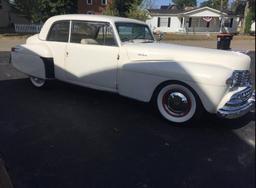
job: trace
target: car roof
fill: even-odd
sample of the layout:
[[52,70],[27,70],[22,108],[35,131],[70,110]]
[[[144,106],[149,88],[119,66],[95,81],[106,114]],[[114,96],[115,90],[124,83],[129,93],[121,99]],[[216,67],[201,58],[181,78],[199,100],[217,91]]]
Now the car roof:
[[39,38],[42,40],[46,40],[47,34],[52,24],[57,21],[68,20],[77,20],[94,21],[105,22],[109,22],[113,24],[116,22],[127,22],[141,24],[145,24],[147,23],[138,20],[132,19],[127,18],[110,16],[102,15],[96,15],[78,14],[65,14],[67,15],[62,15],[54,16],[50,18],[46,21],[39,34]]
[[68,14],[66,15],[60,15],[51,17],[50,19],[59,20],[89,20],[96,21],[113,22],[134,22],[142,24],[144,24],[146,23],[138,20],[128,18],[120,17],[111,16],[103,15],[97,15],[79,14]]

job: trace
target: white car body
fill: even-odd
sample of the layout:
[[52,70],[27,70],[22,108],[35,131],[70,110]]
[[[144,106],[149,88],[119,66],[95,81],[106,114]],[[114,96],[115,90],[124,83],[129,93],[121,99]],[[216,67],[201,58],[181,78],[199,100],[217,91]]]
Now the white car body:
[[[249,56],[238,52],[192,47],[154,42],[150,43],[129,42],[122,42],[115,26],[115,22],[124,22],[142,24],[146,23],[135,20],[123,18],[103,16],[83,15],[64,15],[50,18],[44,25],[39,35],[35,35],[27,39],[26,44],[15,47],[11,55],[12,63],[14,67],[30,76],[37,77],[43,79],[55,79],[95,89],[115,92],[123,96],[129,97],[140,101],[149,102],[158,86],[167,81],[179,81],[191,87],[198,95],[206,111],[210,113],[220,113],[221,116],[236,117],[243,115],[253,107],[249,97],[247,106],[231,112],[221,112],[227,102],[231,100],[232,96],[245,90],[249,91],[248,95],[252,96],[252,90],[251,86],[247,84],[231,89],[226,83],[235,71],[246,71],[250,70],[250,60]],[[57,42],[47,41],[47,35],[53,24],[62,20],[69,20],[71,25],[74,20],[88,21],[92,22],[97,21],[109,23],[113,30],[117,44],[116,46],[91,45],[74,43],[70,42],[70,32],[68,42]]]

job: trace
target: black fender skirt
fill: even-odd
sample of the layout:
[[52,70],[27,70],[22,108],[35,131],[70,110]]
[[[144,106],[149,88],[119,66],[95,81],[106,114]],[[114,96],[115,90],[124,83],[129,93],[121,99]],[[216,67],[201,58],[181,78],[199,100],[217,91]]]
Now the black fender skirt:
[[54,62],[53,58],[49,58],[41,57],[41,58],[43,61],[45,69],[45,75],[46,79],[54,79],[55,77]]

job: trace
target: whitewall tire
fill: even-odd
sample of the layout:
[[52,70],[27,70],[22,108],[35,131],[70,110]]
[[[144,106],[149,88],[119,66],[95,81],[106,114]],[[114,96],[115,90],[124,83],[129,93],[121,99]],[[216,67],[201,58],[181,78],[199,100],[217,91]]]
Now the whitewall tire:
[[44,86],[46,82],[46,80],[44,79],[39,78],[31,76],[30,79],[31,82],[35,87],[40,88]]
[[181,124],[186,123],[192,120],[197,114],[198,109],[199,110],[200,106],[198,102],[197,97],[189,88],[184,86],[184,85],[179,84],[176,83],[172,84],[166,84],[159,89],[156,98],[156,105],[158,109],[158,110],[163,117],[169,121],[174,123]]

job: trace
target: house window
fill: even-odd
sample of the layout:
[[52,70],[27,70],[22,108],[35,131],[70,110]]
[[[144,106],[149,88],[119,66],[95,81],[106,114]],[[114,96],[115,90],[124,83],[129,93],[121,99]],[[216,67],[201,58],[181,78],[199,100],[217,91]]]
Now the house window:
[[92,5],[92,0],[87,0],[87,5]]
[[224,22],[224,27],[228,27],[232,28],[233,26],[233,18],[229,18],[231,19],[225,19]]
[[171,18],[169,16],[168,21],[168,27],[171,27]]
[[168,27],[169,23],[169,18],[167,17],[163,17],[161,18],[160,19],[160,24],[159,22],[160,27]]
[[158,16],[157,27],[160,27],[160,24],[161,18],[159,17]]
[[191,27],[192,23],[192,18],[190,16],[189,21],[188,27]]
[[184,26],[183,25],[184,20],[182,16],[181,20],[181,24],[180,27]]
[[233,26],[233,18],[231,18],[230,21],[230,28],[234,27]]
[[101,4],[103,5],[107,5],[108,1],[107,3],[107,0],[101,0]]

